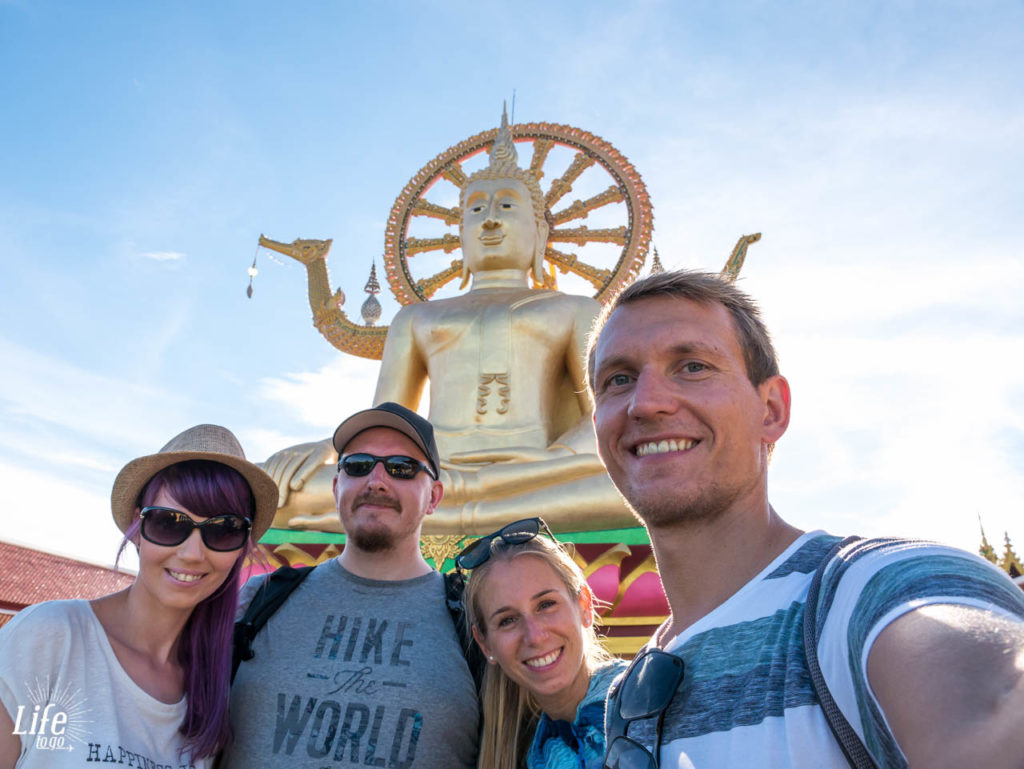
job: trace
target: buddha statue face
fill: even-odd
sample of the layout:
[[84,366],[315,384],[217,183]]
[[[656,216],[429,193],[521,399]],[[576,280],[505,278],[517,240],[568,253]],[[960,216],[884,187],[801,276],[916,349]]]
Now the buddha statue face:
[[484,178],[470,182],[464,191],[463,216],[460,230],[465,269],[470,273],[502,269],[529,270],[543,255],[547,232],[539,224],[534,212],[530,191],[524,183],[513,178]]

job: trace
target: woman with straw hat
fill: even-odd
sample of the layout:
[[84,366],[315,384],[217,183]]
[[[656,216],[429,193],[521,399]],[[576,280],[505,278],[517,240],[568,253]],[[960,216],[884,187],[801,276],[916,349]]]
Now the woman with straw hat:
[[160,452],[130,461],[117,475],[111,495],[113,518],[125,535],[121,550],[131,541],[139,551],[139,571],[133,584],[125,590],[91,601],[53,601],[25,608],[0,631],[0,768],[69,767],[92,761],[142,766],[209,767],[218,751],[230,741],[228,707],[232,629],[242,562],[272,521],[279,493],[273,479],[247,460],[235,436],[224,427],[199,424],[174,437]]

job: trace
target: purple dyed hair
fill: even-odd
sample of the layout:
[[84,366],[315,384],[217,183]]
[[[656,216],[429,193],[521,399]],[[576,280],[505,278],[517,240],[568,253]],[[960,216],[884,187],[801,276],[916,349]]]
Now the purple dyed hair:
[[[185,674],[186,716],[179,730],[184,735],[186,749],[194,759],[212,756],[230,744],[232,735],[228,713],[233,627],[239,588],[239,577],[243,562],[254,550],[250,537],[222,584],[215,592],[195,606],[179,637],[178,660]],[[253,518],[255,506],[252,491],[243,477],[233,469],[216,461],[192,460],[171,465],[153,476],[140,493],[137,505],[140,509],[152,504],[162,489],[194,515],[206,518],[230,513]],[[137,516],[126,532],[118,556],[129,541],[137,542],[141,521]]]

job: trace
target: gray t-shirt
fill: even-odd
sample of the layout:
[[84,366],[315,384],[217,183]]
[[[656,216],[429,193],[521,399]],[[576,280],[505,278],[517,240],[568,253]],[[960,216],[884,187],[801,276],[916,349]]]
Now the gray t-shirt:
[[[479,708],[474,684],[445,602],[443,578],[436,572],[402,582],[369,580],[351,574],[333,560],[316,568],[269,621],[253,642],[254,658],[240,665],[231,693],[231,716],[236,743],[227,756],[227,769],[327,767],[385,767],[389,769],[473,768],[477,757]],[[243,606],[249,602],[257,582],[251,579],[242,592]]]

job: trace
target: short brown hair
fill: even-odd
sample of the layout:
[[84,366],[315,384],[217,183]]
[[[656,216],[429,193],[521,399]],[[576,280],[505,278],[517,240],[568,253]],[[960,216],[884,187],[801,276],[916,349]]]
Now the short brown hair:
[[605,306],[595,322],[589,339],[587,355],[588,387],[594,393],[595,349],[602,330],[612,313],[621,306],[649,298],[663,296],[684,299],[703,304],[720,303],[729,312],[740,343],[749,380],[756,386],[779,373],[777,356],[769,333],[762,320],[760,311],[751,297],[717,274],[696,271],[678,270],[651,275],[630,285]]

